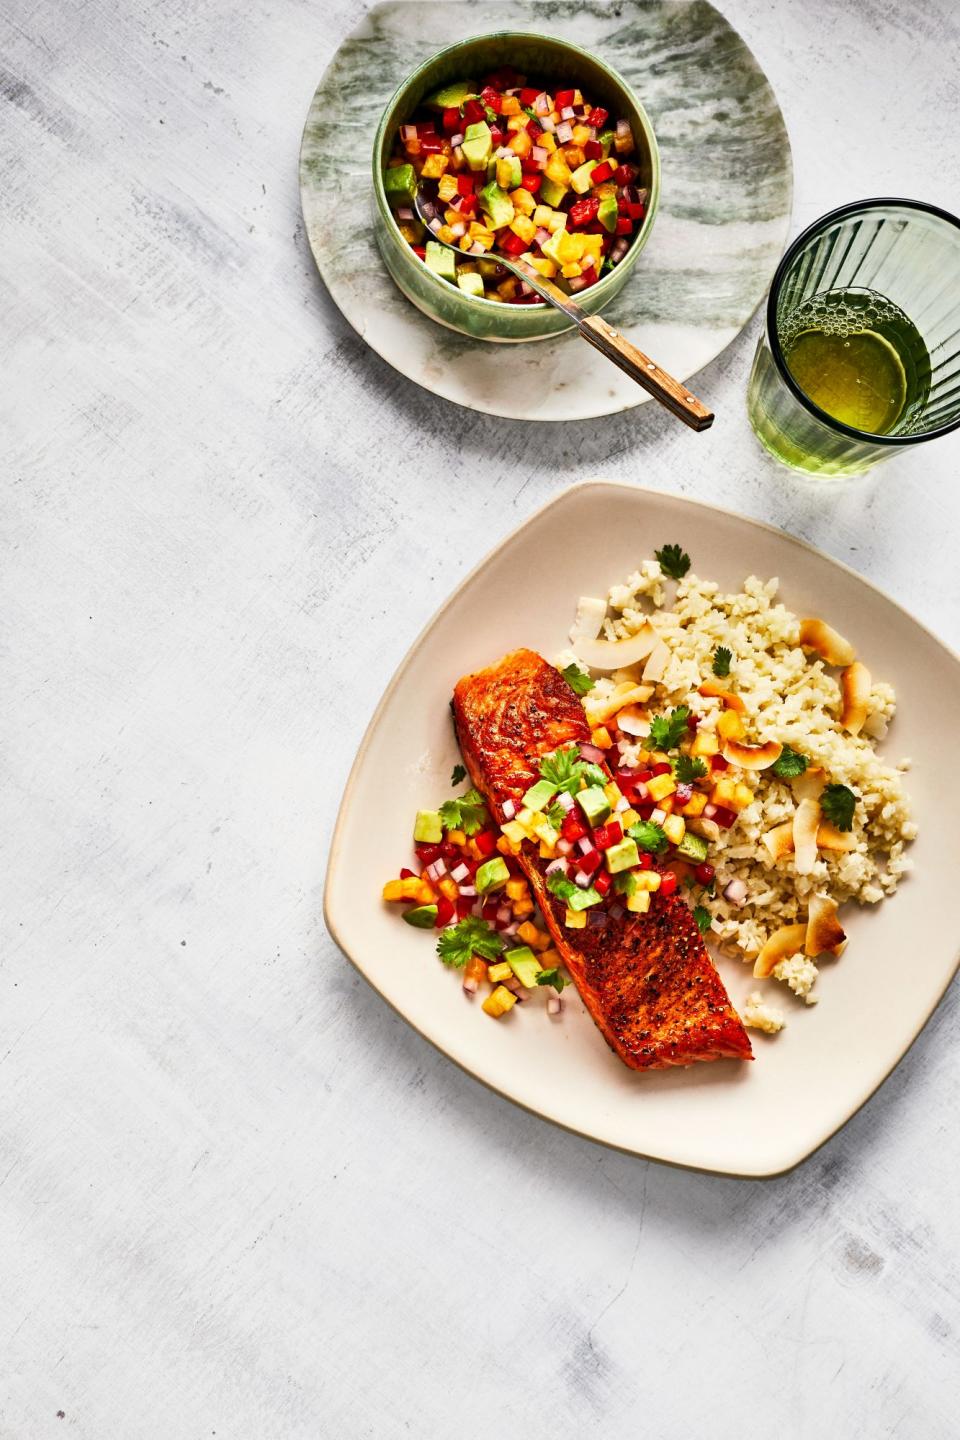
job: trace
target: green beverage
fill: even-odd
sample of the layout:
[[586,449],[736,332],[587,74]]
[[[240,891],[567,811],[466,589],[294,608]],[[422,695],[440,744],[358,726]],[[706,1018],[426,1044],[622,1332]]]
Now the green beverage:
[[777,460],[809,475],[826,478],[860,474],[881,460],[960,425],[960,221],[937,208],[906,200],[877,200],[845,206],[812,225],[791,245],[776,272],[768,303],[766,328],[759,342],[748,389],[748,415],[758,439]]

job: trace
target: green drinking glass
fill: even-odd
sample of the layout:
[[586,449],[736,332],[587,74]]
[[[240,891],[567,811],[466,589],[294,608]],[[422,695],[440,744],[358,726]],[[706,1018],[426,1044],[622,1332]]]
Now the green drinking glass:
[[960,425],[960,220],[940,208],[911,200],[888,198],[855,202],[829,213],[805,230],[787,250],[775,274],[768,300],[765,331],[759,342],[748,387],[748,416],[759,441],[781,463],[820,479],[856,475],[903,449],[943,435]]

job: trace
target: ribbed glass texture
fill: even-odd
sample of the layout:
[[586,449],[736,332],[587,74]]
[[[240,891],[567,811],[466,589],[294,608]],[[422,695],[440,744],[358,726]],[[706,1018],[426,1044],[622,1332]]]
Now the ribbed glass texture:
[[[765,331],[759,342],[748,389],[748,414],[759,440],[779,461],[809,474],[826,478],[858,474],[901,449],[941,435],[960,424],[960,219],[936,208],[908,200],[882,199],[853,203],[822,218],[794,241],[778,267],[770,292]],[[869,304],[881,296],[908,322],[906,330],[923,343],[915,346],[918,360],[903,413],[887,434],[873,435],[836,421],[806,395],[789,372],[782,343],[791,335],[791,318],[813,299],[840,291],[855,304]],[[911,356],[906,354],[907,371],[911,372]]]

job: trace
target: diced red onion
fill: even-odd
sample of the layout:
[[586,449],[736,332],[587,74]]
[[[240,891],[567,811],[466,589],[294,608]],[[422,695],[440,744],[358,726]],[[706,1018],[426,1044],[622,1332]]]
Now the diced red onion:
[[575,802],[574,798],[568,791],[561,791],[556,798],[556,803],[560,805],[565,811],[569,812],[574,808]]
[[544,227],[540,227],[537,231],[535,237],[536,243],[541,247],[548,242],[551,236],[551,232]]
[[502,812],[505,819],[512,820],[516,814],[516,807],[515,802],[511,799],[507,799],[502,806]]
[[704,808],[703,813],[704,818],[711,819],[715,816],[717,808],[714,804],[708,802]]
[[549,151],[540,146],[534,145],[531,151],[531,159],[536,162],[546,164],[549,158]]
[[454,146],[453,147],[453,155],[458,165],[462,167],[464,158],[462,148],[463,141],[461,137],[460,143]]
[[553,133],[556,129],[556,123],[550,118],[548,114],[544,114],[540,118],[539,122],[543,130],[548,133]]
[[446,874],[447,868],[445,863],[441,857],[424,869],[424,875],[431,881],[436,882]]
[[614,808],[615,813],[621,813],[630,808],[630,803],[625,796],[621,796],[620,800],[616,804]]
[[597,140],[597,131],[596,127],[592,126],[587,126],[588,132],[588,138],[591,140]]
[[556,843],[556,848],[563,857],[571,854],[574,848],[573,843],[562,837]]
[[723,891],[724,898],[734,905],[741,906],[747,897],[748,889],[746,882],[741,879],[735,879],[730,881]]
[[510,923],[513,916],[512,907],[508,904],[499,907],[496,913],[496,918],[498,922],[505,925]]
[[411,140],[417,138],[417,125],[404,125],[400,127],[400,134],[402,141]]
[[476,255],[486,255],[486,247],[480,242],[474,242],[470,249],[469,253]]
[[546,1008],[549,1015],[556,1016],[561,1013],[563,1006],[562,997],[555,992],[551,991],[547,998]]
[[595,849],[593,841],[590,836],[585,836],[580,838],[577,842],[578,847],[583,854],[589,853]]
[[477,896],[477,892],[476,887],[472,885],[460,884],[458,887],[458,891],[461,896],[468,897],[473,897]]
[[551,99],[546,92],[541,92],[536,98],[532,107],[538,116],[545,116],[549,115],[553,108]]
[[465,880],[469,874],[469,867],[464,863],[459,863],[450,873],[451,879],[459,884]]
[[666,813],[662,808],[658,807],[653,810],[650,818],[652,822],[658,825],[662,825],[666,818]]
[[510,159],[514,158],[515,152],[506,146],[500,146],[494,153],[494,158],[499,159]]
[[462,145],[465,135],[464,133],[459,133],[452,136],[450,142],[452,148],[456,148]]
[[612,264],[617,264],[626,254],[629,247],[629,242],[626,236],[621,236],[615,243],[611,249],[608,257]]
[[425,199],[421,203],[421,217],[428,221],[434,218],[437,214],[437,208],[433,201]]
[[636,798],[639,802],[645,802],[648,798],[648,788],[645,782],[635,782],[633,787]]
[[568,870],[568,864],[565,858],[560,856],[550,862],[546,867],[545,874],[549,875],[559,871],[566,874]]
[[615,902],[610,906],[609,913],[612,920],[620,920],[626,913],[625,909],[619,902]]
[[678,783],[675,795],[675,799],[677,803],[686,805],[692,797],[693,789],[692,785],[684,783]]
[[590,874],[582,870],[578,870],[573,877],[575,884],[581,888],[588,888],[591,884],[592,878]]
[[413,210],[408,207],[399,207],[396,212],[397,219],[403,221],[412,221],[416,218]]
[[565,106],[560,112],[561,119],[565,121],[572,121],[575,117],[576,112],[573,106]]
[[572,139],[572,127],[569,121],[564,120],[556,128],[555,132],[557,141],[563,145],[568,144]]
[[604,928],[609,922],[609,914],[604,910],[597,908],[591,908],[588,912],[588,927],[595,929]]
[[625,119],[621,119],[617,121],[616,130],[616,134],[622,138],[632,134],[632,130],[629,122]]
[[455,222],[450,228],[453,235],[459,239],[466,233],[466,225],[462,222]]
[[439,218],[430,219],[428,226],[432,233],[436,234],[442,227],[442,223]]
[[515,921],[505,927],[502,933],[507,936],[511,936],[517,933],[519,926],[519,922]]
[[535,293],[532,286],[530,286],[526,281],[521,281],[520,286],[520,294],[527,295]]
[[465,976],[462,983],[462,987],[465,992],[471,995],[475,994],[478,989],[478,980],[471,976]]
[[579,748],[581,758],[591,763],[601,764],[605,763],[605,756],[603,751],[598,747],[591,744],[581,744]]

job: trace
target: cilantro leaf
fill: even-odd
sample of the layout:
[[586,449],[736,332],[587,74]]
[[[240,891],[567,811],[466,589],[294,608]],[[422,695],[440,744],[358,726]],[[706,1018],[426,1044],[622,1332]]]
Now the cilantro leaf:
[[551,969],[541,970],[536,977],[536,982],[538,986],[552,986],[559,995],[567,983],[565,978],[561,973],[557,967]]
[[576,893],[578,886],[559,870],[551,873],[546,879],[547,888],[561,900],[566,901],[572,895]]
[[671,578],[678,580],[682,578],[690,568],[691,562],[690,556],[676,544],[668,544],[654,552],[663,572]]
[[850,788],[842,784],[831,784],[826,786],[820,797],[821,808],[827,819],[842,831],[850,831],[852,827],[856,801],[856,796]]
[[682,737],[686,733],[689,710],[687,706],[683,705],[673,709],[669,716],[655,716],[651,722],[650,739],[657,750],[664,751],[677,748]]
[[641,820],[628,828],[628,835],[636,841],[640,850],[654,855],[667,848],[668,842],[667,837],[662,827],[654,822]]
[[474,789],[470,789],[464,796],[444,802],[440,808],[441,821],[446,829],[459,829],[469,836],[476,834],[488,822],[488,815],[482,795]]
[[451,785],[456,786],[460,784],[466,777],[466,769],[462,764],[458,764],[453,767],[450,781]]
[[523,106],[522,108],[523,112],[530,118],[536,121],[540,121],[536,112],[532,106]]
[[485,116],[487,124],[492,127],[496,126],[498,121],[497,112],[493,110],[491,106],[485,106]]
[[467,916],[456,925],[442,930],[437,943],[437,953],[445,965],[462,968],[475,953],[487,960],[493,960],[503,951],[505,943],[486,921],[474,916]]
[[707,772],[706,766],[702,758],[680,753],[672,762],[674,773],[679,783],[684,784],[690,784],[696,779],[705,776]]
[[608,776],[600,766],[591,762],[580,762],[580,773],[583,779],[590,785],[605,787],[609,782]]
[[566,809],[558,802],[554,802],[545,812],[548,823],[556,829],[559,830],[568,813]]
[[779,757],[772,767],[772,773],[780,778],[788,779],[802,775],[810,764],[808,758],[792,749],[789,745],[785,744]]
[[572,743],[557,749],[542,757],[540,763],[540,776],[559,789],[574,793],[580,788],[581,764],[579,760],[579,747]]
[[594,681],[576,663],[571,663],[561,671],[563,677],[578,696],[583,696],[594,688]]
[[712,669],[714,676],[722,678],[729,676],[732,657],[732,653],[728,647],[718,646],[713,654]]
[[709,912],[705,907],[698,905],[693,910],[693,917],[702,936],[711,928],[712,918]]

